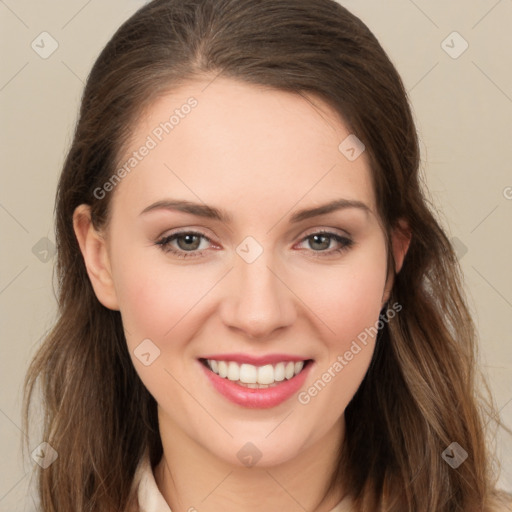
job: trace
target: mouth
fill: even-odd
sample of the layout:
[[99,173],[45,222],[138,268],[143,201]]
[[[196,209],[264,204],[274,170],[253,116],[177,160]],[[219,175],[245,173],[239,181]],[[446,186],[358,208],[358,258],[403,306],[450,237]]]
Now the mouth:
[[292,380],[303,372],[313,363],[313,359],[307,359],[299,361],[288,361],[284,360],[271,364],[267,364],[259,366],[245,363],[240,363],[235,361],[199,358],[200,363],[217,376],[241,387],[255,389],[263,389],[277,387],[288,381]]

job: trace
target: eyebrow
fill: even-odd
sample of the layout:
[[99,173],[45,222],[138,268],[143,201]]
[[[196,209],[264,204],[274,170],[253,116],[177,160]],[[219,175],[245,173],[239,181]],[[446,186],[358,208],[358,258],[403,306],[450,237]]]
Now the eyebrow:
[[[217,220],[226,223],[232,222],[232,216],[224,210],[204,204],[196,203],[184,200],[165,199],[156,202],[150,205],[143,210],[140,215],[156,210],[162,209],[187,213],[197,216]],[[326,214],[339,210],[354,208],[359,209],[367,213],[371,213],[370,208],[364,203],[358,200],[341,199],[337,199],[322,205],[297,211],[290,217],[289,223],[297,223],[307,219]]]

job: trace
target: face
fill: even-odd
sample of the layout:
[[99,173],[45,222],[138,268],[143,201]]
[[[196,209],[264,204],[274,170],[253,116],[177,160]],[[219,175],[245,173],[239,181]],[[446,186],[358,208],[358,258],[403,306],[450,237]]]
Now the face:
[[[159,99],[139,122],[120,165],[127,163],[121,181],[103,190],[112,195],[111,218],[103,238],[88,252],[81,231],[76,227],[95,292],[102,303],[121,312],[129,351],[139,376],[159,405],[160,424],[180,433],[221,459],[240,466],[239,450],[249,441],[261,452],[260,464],[276,464],[290,459],[324,437],[342,421],[345,408],[362,381],[373,354],[375,339],[367,331],[376,324],[391,284],[386,278],[386,242],[378,220],[368,161],[364,152],[352,162],[340,150],[338,145],[350,135],[342,120],[325,104],[313,98],[315,106],[301,96],[218,78],[205,89],[207,82],[193,82]],[[255,380],[276,384],[262,389],[235,384],[234,380]],[[338,201],[338,208],[315,215],[299,214]],[[215,360],[218,376],[205,366],[204,359]],[[297,361],[308,361],[295,377],[292,372],[301,368]]]

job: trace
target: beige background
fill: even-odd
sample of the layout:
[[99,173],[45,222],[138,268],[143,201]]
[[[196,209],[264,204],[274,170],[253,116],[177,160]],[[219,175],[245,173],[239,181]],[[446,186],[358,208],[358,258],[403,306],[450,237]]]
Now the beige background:
[[[512,217],[512,66],[512,0],[391,0],[345,0],[341,3],[360,16],[374,32],[398,68],[409,91],[421,139],[425,175],[433,200],[443,213],[442,222],[455,242],[465,275],[470,302],[481,337],[481,356],[504,421],[512,428],[512,273],[509,266],[512,259],[511,221]],[[53,204],[57,178],[69,144],[84,82],[95,58],[116,29],[143,1],[55,0],[0,0],[0,22],[2,66],[0,80],[1,142],[0,217],[1,241],[0,284],[1,331],[0,386],[0,511],[33,511],[35,506],[28,494],[30,462],[20,459],[20,420],[21,384],[28,361],[55,318],[55,301],[52,290]],[[500,487],[512,491],[512,436],[502,432],[497,439],[503,465]],[[58,42],[58,49],[45,60],[30,45],[45,30]],[[469,46],[465,52],[453,59],[464,47],[464,40]],[[34,439],[31,446],[35,448],[40,442]],[[46,38],[45,50],[52,48]]]

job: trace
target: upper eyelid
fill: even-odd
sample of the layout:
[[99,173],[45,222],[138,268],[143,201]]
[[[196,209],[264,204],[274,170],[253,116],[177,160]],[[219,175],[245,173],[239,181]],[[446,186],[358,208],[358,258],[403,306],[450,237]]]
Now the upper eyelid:
[[307,229],[304,234],[303,238],[319,232],[324,232],[327,234],[331,233],[334,234],[344,237],[351,238],[352,234],[348,231],[344,229],[339,228],[327,227],[321,227],[319,228],[315,228]]

